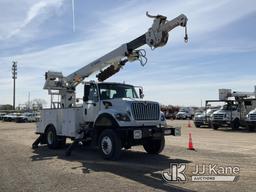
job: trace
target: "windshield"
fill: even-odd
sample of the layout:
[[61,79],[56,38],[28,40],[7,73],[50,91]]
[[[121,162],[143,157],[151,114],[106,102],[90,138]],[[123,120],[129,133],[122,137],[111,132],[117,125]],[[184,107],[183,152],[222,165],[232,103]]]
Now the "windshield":
[[207,109],[206,112],[207,115],[211,115],[212,113],[216,111],[217,110],[211,109]]
[[101,100],[113,99],[118,98],[139,98],[138,95],[135,90],[133,86],[122,84],[99,84],[99,86],[100,96]]
[[237,110],[237,107],[239,106],[235,105],[223,105],[221,109],[224,110],[233,110],[231,111]]

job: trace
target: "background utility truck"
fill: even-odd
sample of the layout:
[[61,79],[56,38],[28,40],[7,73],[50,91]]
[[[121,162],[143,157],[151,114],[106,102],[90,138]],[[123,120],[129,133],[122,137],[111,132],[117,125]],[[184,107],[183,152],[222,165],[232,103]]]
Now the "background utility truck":
[[193,119],[194,115],[194,111],[193,108],[189,107],[182,107],[176,115],[176,119]]
[[249,130],[252,131],[256,130],[256,109],[254,109],[248,113],[246,117],[246,123]]
[[221,109],[214,112],[211,119],[211,122],[213,129],[217,129],[221,126],[229,126],[233,129],[235,130],[239,128],[240,126],[247,127],[246,118],[247,114],[256,107],[256,101],[255,97],[256,93],[256,89],[255,88],[255,92],[235,92],[237,91],[232,92],[231,89],[220,89],[219,92],[219,97],[220,101],[224,101],[228,104],[223,105]]
[[[154,18],[152,27],[144,34],[128,43],[126,43],[78,70],[68,76],[64,77],[61,72],[54,72],[48,71],[45,76],[46,81],[44,87],[51,96],[51,109],[42,109],[41,118],[37,125],[36,134],[40,135],[37,140],[33,143],[32,147],[35,148],[40,144],[47,144],[49,148],[54,149],[65,145],[66,138],[71,138],[73,142],[66,151],[66,155],[70,155],[73,147],[82,141],[84,145],[90,143],[99,147],[101,153],[105,159],[119,159],[122,147],[127,149],[135,145],[142,145],[147,152],[153,154],[158,154],[163,150],[165,143],[164,135],[180,135],[180,128],[167,128],[164,116],[160,111],[160,105],[156,102],[143,100],[143,91],[141,87],[137,93],[134,86],[130,85],[117,83],[102,82],[116,73],[128,62],[139,60],[143,66],[146,60],[146,54],[144,50],[136,49],[146,44],[153,49],[163,46],[168,42],[168,32],[178,26],[185,27],[185,42],[188,39],[186,29],[187,17],[182,14],[169,22],[165,16],[160,15],[152,16],[147,13],[147,16]],[[78,84],[82,83],[84,79],[96,72],[100,73],[96,76],[99,82],[84,82],[84,88],[83,105],[79,107],[76,103],[76,98],[75,89]],[[55,101],[54,97],[59,97],[61,101]]]
[[205,108],[205,109],[202,113],[195,115],[194,120],[195,127],[200,128],[202,126],[206,126],[211,127],[211,120],[210,122],[211,116],[212,114],[220,108],[218,107],[214,107],[216,108],[207,108],[209,109]]

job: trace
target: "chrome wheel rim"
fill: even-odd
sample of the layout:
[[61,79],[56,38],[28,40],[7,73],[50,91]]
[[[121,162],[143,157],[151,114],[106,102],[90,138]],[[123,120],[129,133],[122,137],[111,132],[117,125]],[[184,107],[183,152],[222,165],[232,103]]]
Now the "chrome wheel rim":
[[102,150],[105,155],[109,155],[111,153],[112,149],[112,142],[110,138],[111,137],[105,136],[104,136],[101,141],[101,146]]
[[48,131],[47,138],[48,144],[53,144],[53,133],[51,130],[49,133]]

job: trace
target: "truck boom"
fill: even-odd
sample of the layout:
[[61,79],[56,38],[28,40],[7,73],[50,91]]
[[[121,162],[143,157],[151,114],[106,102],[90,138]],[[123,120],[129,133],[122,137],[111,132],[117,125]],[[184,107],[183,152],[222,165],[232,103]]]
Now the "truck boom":
[[146,52],[142,50],[138,50],[138,48],[146,44],[153,49],[164,46],[168,40],[168,33],[173,29],[178,26],[185,27],[185,35],[184,39],[186,43],[188,39],[186,27],[187,27],[187,17],[183,14],[180,15],[172,20],[168,21],[166,17],[161,15],[152,16],[147,13],[147,16],[154,19],[152,26],[149,28],[147,32],[135,39],[129,42],[124,44],[108,53],[85,66],[72,73],[66,77],[63,76],[61,72],[54,72],[50,71],[46,72],[45,77],[46,81],[43,89],[47,89],[50,95],[61,95],[61,107],[69,107],[75,104],[75,87],[82,82],[85,78],[90,76],[93,73],[100,71],[100,73],[96,76],[99,81],[103,81],[115,74],[128,62],[132,62],[138,60],[144,65],[143,60],[147,61]]

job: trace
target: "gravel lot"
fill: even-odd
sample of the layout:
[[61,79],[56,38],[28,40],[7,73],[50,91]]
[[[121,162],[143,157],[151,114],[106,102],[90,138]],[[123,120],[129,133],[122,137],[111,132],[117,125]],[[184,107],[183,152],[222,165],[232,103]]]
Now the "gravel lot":
[[[144,152],[142,147],[135,147],[130,150],[124,151],[120,160],[116,162],[102,160],[96,149],[81,147],[77,147],[73,152],[71,157],[64,157],[65,149],[55,150],[50,150],[45,146],[41,146],[35,150],[31,149],[31,145],[37,136],[34,133],[35,123],[22,123],[18,124],[14,123],[0,122],[0,191],[75,191],[185,191],[256,191],[256,145],[255,140],[256,132],[250,134],[245,130],[234,131],[227,129],[222,129],[215,131],[208,128],[188,128],[188,121],[168,121],[170,125],[182,127],[182,137],[170,137],[166,138],[166,145],[165,149],[161,155],[149,155]],[[239,180],[236,182],[174,182],[166,183],[162,178],[162,171],[169,171],[169,163],[187,163],[186,176],[191,177],[195,164],[216,164],[219,166],[240,166]],[[191,151],[187,150],[189,131],[192,134],[193,142],[196,151]]]

